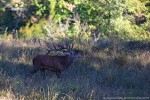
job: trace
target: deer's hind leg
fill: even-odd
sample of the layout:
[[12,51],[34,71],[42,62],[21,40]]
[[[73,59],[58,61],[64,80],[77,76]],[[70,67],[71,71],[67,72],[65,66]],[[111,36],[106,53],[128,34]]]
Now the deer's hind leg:
[[42,74],[43,79],[46,79],[46,75],[45,71],[46,69],[42,67],[41,69],[40,67],[40,70]]
[[40,70],[40,65],[37,61],[37,63],[33,63],[33,70],[30,72],[32,76],[38,71]]
[[33,70],[30,72],[32,76],[33,75],[37,72],[37,71],[38,70]]

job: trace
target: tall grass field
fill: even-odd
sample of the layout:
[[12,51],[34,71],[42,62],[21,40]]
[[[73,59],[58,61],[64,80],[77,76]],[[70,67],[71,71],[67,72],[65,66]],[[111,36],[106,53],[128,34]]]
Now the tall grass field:
[[7,41],[1,42],[0,47],[0,100],[100,100],[105,99],[105,100],[118,98],[122,99],[126,97],[126,98],[131,99],[149,99],[150,93],[150,50],[147,48],[141,48],[143,47],[137,48],[134,44],[118,40],[114,41],[108,40],[101,40],[97,42],[97,44],[91,46],[86,44],[81,45],[77,42],[75,48],[83,50],[84,54],[83,54],[82,58],[79,59],[66,70],[62,74],[60,79],[57,78],[56,74],[50,71],[46,71],[46,79],[43,79],[41,72],[36,73],[33,77],[30,76],[30,72],[33,67],[32,63],[32,59],[37,55],[46,53],[46,47],[43,42],[40,44],[31,40],[11,40]]

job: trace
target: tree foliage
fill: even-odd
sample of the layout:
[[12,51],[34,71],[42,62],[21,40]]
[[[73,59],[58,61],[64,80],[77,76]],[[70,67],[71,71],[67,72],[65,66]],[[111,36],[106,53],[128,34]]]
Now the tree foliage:
[[[33,1],[25,0],[0,0],[0,16],[2,20],[0,20],[0,28],[1,34],[7,27],[10,34],[14,30],[18,30],[19,36],[28,37],[35,37],[40,35],[43,36],[51,35],[55,33],[60,34],[65,34],[65,36],[80,38],[85,40],[90,38],[91,36],[100,34],[104,37],[108,37],[113,36],[128,40],[132,39],[137,40],[150,40],[149,33],[150,35],[150,27],[149,23],[150,17],[150,0],[31,0]],[[52,29],[48,26],[57,26]]]

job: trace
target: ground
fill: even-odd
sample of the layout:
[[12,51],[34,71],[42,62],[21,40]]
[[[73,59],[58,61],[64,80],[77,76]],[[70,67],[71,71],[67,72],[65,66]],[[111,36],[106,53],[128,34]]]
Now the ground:
[[[63,72],[60,79],[58,79],[54,72],[46,71],[46,79],[42,80],[42,75],[40,72],[35,74],[31,79],[30,74],[31,69],[32,71],[32,60],[36,55],[41,54],[46,54],[46,46],[36,43],[31,40],[22,41],[18,40],[12,40],[10,41],[1,42],[0,49],[0,99],[14,99],[18,98],[22,100],[25,99],[35,99],[60,100],[64,99],[65,100],[95,100],[108,99],[108,97],[129,97],[131,98],[144,97],[149,100],[150,86],[150,55],[149,48],[140,47],[139,43],[137,42],[136,46],[134,44],[118,40],[113,41],[107,40],[102,40],[93,45],[86,46],[88,45],[81,46],[77,42],[76,47],[84,51],[83,57],[79,59],[71,66],[67,70]],[[136,48],[130,48],[135,47]]]

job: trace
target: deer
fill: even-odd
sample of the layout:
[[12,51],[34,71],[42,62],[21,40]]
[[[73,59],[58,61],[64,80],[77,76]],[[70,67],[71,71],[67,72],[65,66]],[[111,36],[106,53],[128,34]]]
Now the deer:
[[[36,73],[37,71],[41,71],[41,72],[45,73],[45,71],[45,70],[49,70],[56,73],[57,76],[60,80],[60,76],[62,72],[72,65],[77,58],[81,58],[82,57],[81,53],[82,55],[82,51],[81,50],[73,49],[74,45],[73,43],[71,44],[67,44],[67,42],[64,46],[64,44],[59,45],[61,44],[54,45],[53,43],[54,49],[52,50],[51,47],[49,51],[49,49],[45,49],[48,51],[48,53],[44,54],[46,55],[37,55],[37,56],[33,58],[32,63],[33,61],[33,70],[31,72],[32,75]],[[63,55],[59,56],[61,55],[48,55],[49,52],[52,52],[50,51],[59,51],[60,49],[63,53]],[[44,78],[45,76],[45,75],[44,73]]]

